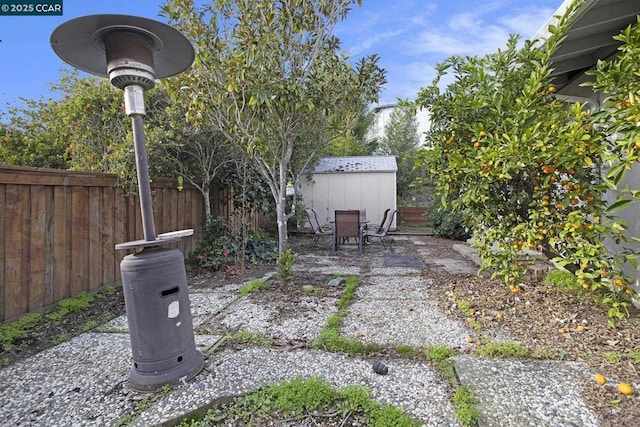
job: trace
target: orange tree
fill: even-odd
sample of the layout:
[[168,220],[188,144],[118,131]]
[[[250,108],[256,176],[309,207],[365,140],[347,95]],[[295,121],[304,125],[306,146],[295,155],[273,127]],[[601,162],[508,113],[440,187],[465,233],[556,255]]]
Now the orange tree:
[[[640,16],[638,21],[635,25],[626,27],[615,39],[622,43],[616,59],[608,62],[601,61],[597,65],[596,69],[588,73],[595,76],[595,82],[589,85],[595,90],[606,94],[600,111],[596,116],[596,122],[601,132],[609,137],[604,139],[605,147],[603,158],[607,172],[604,181],[609,188],[617,193],[617,198],[609,208],[610,213],[630,207],[640,199],[639,183],[627,174],[635,169],[636,174],[640,166],[640,75],[640,25]],[[635,244],[629,248],[620,250],[622,257],[618,260],[629,264],[637,271],[638,265],[640,236],[633,236],[629,239]],[[633,278],[618,278],[629,283]]]
[[[568,19],[578,4],[574,3],[554,26],[549,27],[550,36],[544,41],[527,41],[518,49],[518,37],[512,36],[503,50],[481,57],[453,57],[438,65],[436,78],[430,86],[421,90],[417,102],[430,111],[432,123],[427,138],[432,148],[422,150],[422,161],[428,164],[431,179],[444,204],[453,212],[463,213],[474,233],[475,246],[483,262],[482,268],[491,270],[493,277],[500,277],[516,293],[530,263],[521,255],[524,250],[539,250],[575,275],[580,287],[590,291],[606,291],[611,303],[616,304],[611,316],[621,318],[620,292],[609,292],[614,283],[625,288],[624,282],[613,278],[614,263],[603,243],[604,238],[618,235],[620,227],[616,221],[608,218],[603,196],[606,189],[601,180],[602,138],[594,126],[591,114],[583,105],[562,103],[555,98],[552,82],[550,58],[566,31]],[[444,90],[440,88],[443,77],[451,81]]]

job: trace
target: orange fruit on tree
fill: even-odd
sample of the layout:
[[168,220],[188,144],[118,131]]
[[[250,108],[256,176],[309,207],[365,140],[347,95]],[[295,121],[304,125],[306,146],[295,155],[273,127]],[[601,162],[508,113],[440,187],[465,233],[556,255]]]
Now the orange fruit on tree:
[[595,373],[594,379],[598,384],[602,385],[606,384],[607,381],[605,376],[601,374],[597,373],[596,375]]
[[486,136],[487,135],[486,131],[482,130],[481,130],[478,135],[481,138]]
[[635,148],[639,150],[640,150],[640,139],[639,139],[635,141]]
[[474,148],[479,148],[481,146],[480,142],[475,142],[473,145]]
[[556,92],[556,88],[554,86],[550,86],[547,91],[550,93],[554,93]]
[[630,384],[622,382],[620,383],[619,383],[617,387],[619,392],[625,395],[631,395],[635,392],[633,388]]

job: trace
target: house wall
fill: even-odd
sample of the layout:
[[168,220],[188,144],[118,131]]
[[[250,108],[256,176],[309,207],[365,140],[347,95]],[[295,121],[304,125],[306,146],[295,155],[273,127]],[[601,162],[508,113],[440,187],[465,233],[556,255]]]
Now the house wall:
[[[334,210],[349,209],[366,209],[367,220],[372,224],[379,224],[386,209],[390,208],[393,212],[396,208],[396,172],[349,172],[347,173],[319,173],[313,174],[311,179],[304,179],[301,185],[300,192],[303,198],[303,203],[306,208],[313,208],[317,212],[319,223],[324,224],[334,220]],[[396,229],[396,218],[390,228]]]
[[[628,240],[623,245],[619,245],[612,241],[605,242],[610,252],[615,252],[624,247],[638,250],[640,244],[631,241],[631,237],[640,237],[640,203],[634,203],[629,207],[613,214],[625,222],[627,229],[625,232]],[[620,184],[621,189],[627,187],[634,189],[638,188],[638,183],[640,183],[640,167],[636,166],[635,168],[627,172],[625,178]],[[630,265],[626,265],[625,274],[635,277],[635,285],[636,291],[640,291],[640,269],[635,269]],[[609,191],[606,195],[605,199],[610,203],[614,202],[618,192]]]
[[[587,102],[587,107],[593,109],[598,109],[602,104],[606,95],[601,93],[596,94],[587,86],[581,84],[594,78],[584,74],[560,90],[558,97],[566,102],[579,102],[583,103]],[[631,237],[640,237],[640,203],[634,203],[630,207],[614,213],[614,215],[625,222],[628,228],[625,232],[628,241],[620,245],[610,240],[606,240],[605,244],[610,253],[615,253],[624,247],[638,249],[640,244],[632,242]],[[637,189],[640,182],[640,165],[636,164],[636,166],[626,174],[625,179],[619,184],[620,188],[626,188]],[[631,265],[626,265],[624,273],[635,278],[635,287],[636,291],[640,291],[640,269],[634,269]],[[605,198],[611,205],[619,194],[614,191],[609,191],[605,194]]]

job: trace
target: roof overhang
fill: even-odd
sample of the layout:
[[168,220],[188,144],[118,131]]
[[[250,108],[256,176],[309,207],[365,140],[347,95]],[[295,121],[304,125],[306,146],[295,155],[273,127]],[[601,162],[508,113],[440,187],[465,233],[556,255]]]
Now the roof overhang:
[[[557,50],[552,56],[552,62],[554,83],[559,90],[576,79],[582,77],[585,71],[594,67],[598,61],[610,58],[616,53],[620,43],[612,37],[618,35],[624,28],[637,22],[637,17],[640,13],[640,0],[586,0],[575,13],[571,21],[569,31]],[[543,27],[536,34],[535,39],[544,39],[549,35],[547,27],[557,21],[555,17],[564,13],[573,0],[565,0]]]

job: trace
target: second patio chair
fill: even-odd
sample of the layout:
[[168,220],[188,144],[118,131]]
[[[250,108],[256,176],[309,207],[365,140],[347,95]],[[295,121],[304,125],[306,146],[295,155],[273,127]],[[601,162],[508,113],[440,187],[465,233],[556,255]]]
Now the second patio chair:
[[391,242],[388,238],[388,232],[397,212],[395,209],[388,218],[386,223],[383,226],[381,230],[377,231],[371,231],[367,230],[365,235],[367,238],[372,237],[378,237],[381,243],[386,250],[387,246],[387,242],[391,246]]
[[314,237],[312,242],[312,246],[316,245],[318,241],[320,236],[325,235],[333,235],[333,228],[329,224],[321,225],[318,220],[316,212],[314,209],[306,208],[305,211],[309,223],[311,227],[314,234]]

